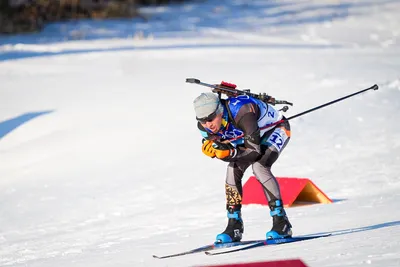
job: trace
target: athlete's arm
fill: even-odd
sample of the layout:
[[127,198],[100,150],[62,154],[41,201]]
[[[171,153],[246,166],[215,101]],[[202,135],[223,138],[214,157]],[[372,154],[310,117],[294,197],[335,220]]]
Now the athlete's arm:
[[235,122],[236,126],[244,132],[244,146],[239,146],[235,149],[237,150],[233,157],[227,157],[224,161],[232,162],[233,161],[241,161],[254,162],[261,157],[261,149],[260,145],[261,141],[260,134],[260,130],[258,126],[259,109],[258,106],[252,103],[250,103],[242,106],[239,111],[235,118]]

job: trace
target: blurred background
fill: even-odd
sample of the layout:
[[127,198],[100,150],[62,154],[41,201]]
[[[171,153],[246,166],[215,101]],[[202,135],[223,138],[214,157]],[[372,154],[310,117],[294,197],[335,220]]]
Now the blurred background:
[[34,32],[40,31],[46,23],[70,20],[75,20],[92,18],[95,19],[118,18],[133,18],[138,17],[146,20],[146,17],[138,12],[138,7],[143,6],[154,6],[167,4],[188,2],[188,0],[0,0],[0,33],[7,34]]

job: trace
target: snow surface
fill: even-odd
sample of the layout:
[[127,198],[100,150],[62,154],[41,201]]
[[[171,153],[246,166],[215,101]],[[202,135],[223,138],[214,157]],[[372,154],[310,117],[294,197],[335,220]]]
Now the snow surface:
[[[148,23],[138,20],[97,22],[85,21],[49,25],[42,33],[0,37],[0,266],[190,266],[300,258],[311,267],[326,266],[400,266],[400,112],[400,1],[328,1],[259,1],[226,1],[197,2],[142,10],[151,17]],[[170,254],[210,243],[226,226],[224,184],[226,163],[205,157],[200,151],[201,142],[191,101],[206,88],[184,83],[186,77],[194,77],[210,83],[218,83],[223,80],[294,102],[287,117],[375,84],[380,88],[292,120],[292,139],[272,170],[277,176],[308,177],[336,203],[289,208],[288,213],[297,235],[332,231],[338,235],[327,238],[212,257],[200,254],[165,260],[152,259],[152,254]],[[243,208],[245,239],[259,239],[271,228],[271,220],[266,206],[249,205]],[[243,182],[253,173],[248,169]]]

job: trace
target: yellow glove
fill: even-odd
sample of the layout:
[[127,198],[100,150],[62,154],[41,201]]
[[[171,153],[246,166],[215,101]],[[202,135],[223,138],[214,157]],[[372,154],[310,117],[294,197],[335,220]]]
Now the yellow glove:
[[213,158],[216,156],[216,151],[213,146],[214,142],[210,140],[205,140],[203,143],[202,148],[202,152],[207,156]]
[[222,143],[218,142],[214,144],[215,156],[219,159],[223,159],[234,158],[236,155],[236,150],[231,144],[227,143]]

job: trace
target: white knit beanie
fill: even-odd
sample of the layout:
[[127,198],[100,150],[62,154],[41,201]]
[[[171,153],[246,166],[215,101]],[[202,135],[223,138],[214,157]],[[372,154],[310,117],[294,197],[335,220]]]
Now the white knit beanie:
[[219,114],[223,112],[223,108],[221,103],[220,100],[216,94],[209,92],[205,93],[203,93],[196,98],[193,102],[194,108],[196,115],[197,118],[204,118],[215,112]]

